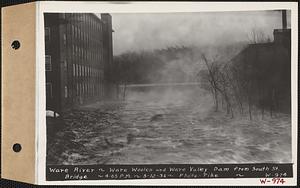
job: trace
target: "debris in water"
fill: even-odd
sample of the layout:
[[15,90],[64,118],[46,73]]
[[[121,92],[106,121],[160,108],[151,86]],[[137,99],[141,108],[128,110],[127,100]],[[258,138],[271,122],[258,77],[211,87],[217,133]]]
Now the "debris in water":
[[154,121],[158,121],[163,119],[164,115],[162,114],[157,114],[153,116],[152,116],[150,120],[151,122]]

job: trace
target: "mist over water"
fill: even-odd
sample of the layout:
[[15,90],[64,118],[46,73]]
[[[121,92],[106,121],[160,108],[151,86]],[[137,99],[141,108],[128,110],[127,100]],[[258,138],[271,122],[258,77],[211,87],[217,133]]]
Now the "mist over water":
[[[210,111],[213,106],[213,101],[208,92],[200,88],[196,85],[189,85],[159,86],[151,85],[153,86],[137,87],[130,87],[130,85],[126,94],[126,100],[129,104],[132,103],[139,103],[146,106],[159,106],[163,109],[168,109],[166,108],[173,107],[188,106],[192,109],[193,108],[198,111]],[[156,112],[159,114],[161,112]]]
[[[240,117],[232,119],[221,112],[214,112],[214,104],[210,95],[205,90],[191,86],[165,87],[153,86],[129,86],[125,100],[121,103],[97,103],[86,106],[72,113],[72,120],[66,117],[68,124],[63,132],[56,135],[55,142],[48,143],[52,149],[48,151],[48,164],[55,164],[75,165],[93,164],[203,164],[238,163],[291,162],[291,148],[290,117],[281,115],[275,118],[255,119],[251,121],[244,117]],[[60,152],[54,144],[65,146]]]

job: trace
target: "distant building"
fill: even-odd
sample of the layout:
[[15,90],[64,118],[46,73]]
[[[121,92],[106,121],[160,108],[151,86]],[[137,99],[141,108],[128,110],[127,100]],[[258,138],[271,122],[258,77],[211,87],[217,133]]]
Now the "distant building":
[[106,78],[106,74],[112,62],[113,55],[112,48],[112,27],[110,14],[101,14],[101,18],[94,14],[90,13],[45,13],[45,42],[46,46],[45,57],[46,81],[46,97],[47,109],[58,112],[62,112],[77,105],[81,105],[90,102],[103,99],[109,95],[107,92],[109,85]]
[[242,74],[247,76],[248,75],[253,77],[255,83],[257,83],[256,87],[248,92],[253,92],[253,98],[255,98],[256,93],[260,98],[256,99],[258,103],[257,105],[263,105],[267,106],[271,104],[275,104],[278,106],[277,111],[286,112],[290,112],[291,104],[291,29],[286,28],[286,18],[285,11],[283,11],[283,29],[274,29],[274,41],[270,42],[260,43],[256,43],[250,44],[245,48],[236,56],[232,60],[233,64],[240,70],[244,71]]

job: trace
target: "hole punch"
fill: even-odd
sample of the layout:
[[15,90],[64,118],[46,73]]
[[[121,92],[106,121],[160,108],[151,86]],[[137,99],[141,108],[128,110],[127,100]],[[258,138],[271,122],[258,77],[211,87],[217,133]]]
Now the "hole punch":
[[12,48],[16,50],[20,48],[20,42],[18,40],[14,40],[11,45]]
[[21,145],[22,144],[16,143],[12,146],[14,147],[12,148],[14,152],[20,152],[22,148]]

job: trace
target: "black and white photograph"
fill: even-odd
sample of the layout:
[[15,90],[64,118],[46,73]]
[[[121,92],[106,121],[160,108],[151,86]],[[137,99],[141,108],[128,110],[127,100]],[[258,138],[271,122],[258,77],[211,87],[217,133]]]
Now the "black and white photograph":
[[46,97],[46,146],[46,165],[132,165],[167,164],[221,164],[266,163],[292,163],[291,112],[291,10],[231,11],[199,12],[131,13],[88,12],[44,13]]

